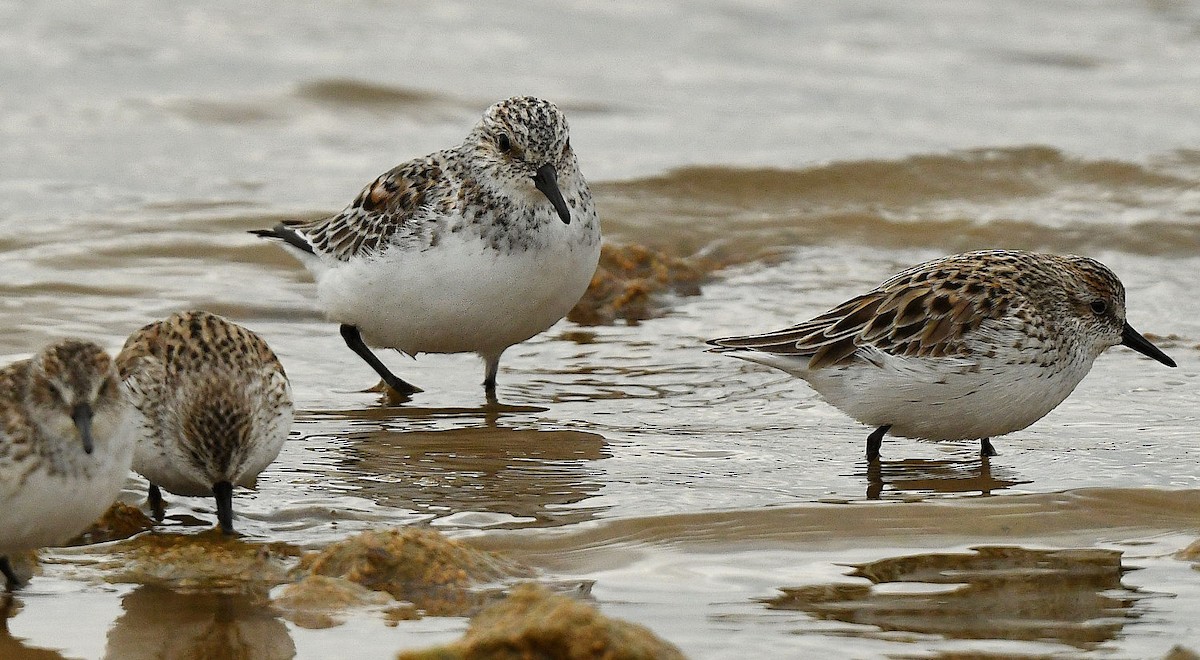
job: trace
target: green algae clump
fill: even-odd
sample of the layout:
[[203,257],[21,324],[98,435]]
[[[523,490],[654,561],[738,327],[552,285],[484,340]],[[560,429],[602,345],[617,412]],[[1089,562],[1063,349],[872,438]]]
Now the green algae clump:
[[606,617],[593,607],[535,584],[523,584],[515,587],[509,597],[485,609],[472,619],[463,639],[450,645],[427,650],[399,653],[397,660],[671,660],[685,658],[678,648],[663,640],[643,626]]

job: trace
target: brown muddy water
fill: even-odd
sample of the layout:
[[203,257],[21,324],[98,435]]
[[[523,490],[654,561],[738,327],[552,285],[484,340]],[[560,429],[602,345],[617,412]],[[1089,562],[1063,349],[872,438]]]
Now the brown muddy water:
[[[157,3],[134,0],[117,6],[0,1],[0,301],[0,355],[16,360],[59,335],[87,335],[115,349],[138,326],[182,308],[203,307],[251,327],[270,341],[291,376],[299,408],[293,437],[253,491],[237,492],[234,503],[247,544],[317,550],[365,530],[422,525],[519,562],[546,584],[572,585],[607,615],[641,623],[692,657],[1161,657],[1177,644],[1200,649],[1200,576],[1182,550],[1200,536],[1197,428],[1200,363],[1200,10],[1190,2],[744,2],[426,3]],[[315,308],[311,280],[286,254],[244,233],[284,218],[335,212],[373,177],[399,161],[459,141],[488,103],[522,92],[548,97],[564,107],[610,243],[644,245],[691,264],[723,266],[699,286],[658,293],[659,315],[636,324],[560,325],[505,354],[497,406],[484,405],[479,361],[470,356],[384,357],[425,392],[400,407],[362,390],[375,381]],[[703,352],[704,338],[775,328],[822,311],[910,264],[954,251],[991,246],[1085,253],[1108,263],[1127,284],[1130,321],[1180,363],[1173,371],[1118,347],[1102,357],[1074,395],[1034,427],[996,440],[999,456],[982,465],[971,445],[889,439],[877,470],[862,459],[866,431],[785,375]],[[212,582],[165,562],[157,568],[116,541],[43,552],[42,573],[19,595],[0,647],[3,658],[387,657],[456,639],[468,626],[464,615],[406,618],[363,606],[315,628],[236,579]],[[170,498],[167,520],[150,537],[200,545],[214,517],[210,501]],[[144,506],[145,481],[131,476],[123,500]]]

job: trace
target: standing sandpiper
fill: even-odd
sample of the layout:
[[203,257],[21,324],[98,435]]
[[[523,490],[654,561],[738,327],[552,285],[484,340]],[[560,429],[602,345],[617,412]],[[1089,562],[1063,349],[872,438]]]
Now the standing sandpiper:
[[1090,370],[1094,360],[1107,349],[1120,343],[1173,368],[1175,362],[1126,323],[1125,287],[1111,270],[1091,258],[995,250],[964,253],[920,264],[813,319],[787,329],[756,335],[711,340],[715,351],[776,367],[805,380],[826,400],[860,422],[877,427],[867,440],[867,458],[876,461],[884,434],[935,440],[980,439],[982,456],[995,455],[989,438],[1023,429],[1044,416],[1065,399]]
[[407,354],[475,352],[486,362],[484,386],[489,399],[494,399],[500,355],[509,347],[542,332],[562,318],[581,299],[597,267],[600,247],[600,228],[593,201],[569,141],[566,118],[553,103],[530,97],[513,97],[491,106],[463,144],[401,164],[377,178],[340,214],[313,222],[289,221],[254,234],[278,240],[315,276],[320,303],[329,318],[340,324],[344,342],[379,374],[387,386],[403,396],[421,391],[390,372],[367,346],[395,349]]

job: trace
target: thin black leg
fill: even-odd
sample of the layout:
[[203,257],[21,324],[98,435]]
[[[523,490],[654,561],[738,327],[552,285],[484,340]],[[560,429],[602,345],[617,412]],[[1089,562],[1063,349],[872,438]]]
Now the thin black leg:
[[10,564],[7,556],[0,556],[0,571],[6,579],[6,587],[8,591],[13,591],[21,586],[21,581]]
[[483,383],[487,400],[491,403],[496,403],[496,391],[498,370],[500,355],[492,357],[485,357],[485,379]]
[[221,529],[224,534],[231,535],[234,533],[233,525],[232,494],[233,487],[231,482],[225,481],[214,484],[212,490],[216,500],[218,520]]
[[996,456],[997,452],[992,445],[989,438],[981,438],[981,451],[980,453],[982,457],[987,457]]
[[868,436],[866,455],[868,461],[875,461],[879,460],[880,450],[883,438],[892,425],[883,425],[877,429]]
[[148,501],[152,514],[157,521],[161,522],[165,515],[165,507],[161,492],[159,488],[156,484],[150,483],[148,493]]
[[420,388],[410,384],[391,373],[388,369],[372,352],[362,339],[357,327],[347,324],[341,324],[340,332],[347,346],[372,367],[388,386],[400,394],[410,394],[421,392]]

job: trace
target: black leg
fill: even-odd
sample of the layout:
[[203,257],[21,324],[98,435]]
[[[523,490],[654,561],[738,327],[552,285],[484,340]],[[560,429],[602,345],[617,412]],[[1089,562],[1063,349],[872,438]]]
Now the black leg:
[[234,533],[233,525],[232,494],[233,487],[231,482],[225,481],[214,484],[212,490],[216,500],[218,520],[221,529],[224,534],[231,535]]
[[987,457],[996,456],[997,452],[992,445],[989,438],[981,438],[981,457]]
[[21,582],[8,560],[8,556],[0,556],[0,571],[6,579],[6,586],[8,591],[13,591],[21,586]]
[[165,515],[165,505],[159,488],[156,484],[150,483],[148,493],[148,501],[152,514],[157,521],[161,522]]
[[878,428],[868,436],[866,456],[869,461],[875,461],[879,460],[880,450],[883,437],[891,427],[891,425],[885,425]]
[[483,383],[486,397],[489,403],[496,403],[496,392],[498,368],[500,356],[497,355],[493,357],[485,357],[485,379]]
[[371,351],[363,341],[357,327],[343,323],[340,327],[340,332],[347,346],[372,367],[388,386],[400,394],[411,394],[423,391],[391,373],[387,368]]

